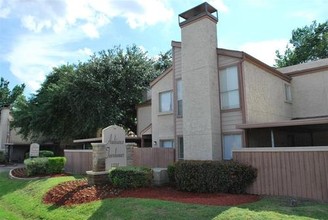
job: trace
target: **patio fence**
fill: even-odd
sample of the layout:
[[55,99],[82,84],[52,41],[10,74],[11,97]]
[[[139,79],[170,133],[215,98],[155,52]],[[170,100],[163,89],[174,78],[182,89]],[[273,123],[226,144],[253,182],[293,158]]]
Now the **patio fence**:
[[[132,148],[127,148],[127,164],[129,165],[142,166],[152,168],[160,167],[161,168],[166,168],[170,164],[172,164],[175,160],[175,150],[171,148],[172,149],[160,148],[140,148],[134,147]],[[65,165],[65,172],[75,174],[85,174],[87,170],[92,170],[92,150],[64,150],[64,156],[66,157],[67,161]],[[132,155],[132,161],[130,159]]]
[[289,147],[287,148],[246,148],[233,151],[233,160],[253,166],[258,169],[258,175],[256,181],[249,187],[247,192],[253,194],[296,197],[324,201],[328,202],[328,147]]

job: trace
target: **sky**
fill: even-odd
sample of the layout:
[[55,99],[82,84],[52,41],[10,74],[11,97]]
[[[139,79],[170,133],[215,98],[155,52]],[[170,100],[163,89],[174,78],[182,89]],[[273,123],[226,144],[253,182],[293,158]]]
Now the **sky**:
[[[100,51],[110,49],[119,45],[124,48],[134,44],[146,51],[150,57],[156,57],[159,53],[168,51],[171,47],[171,41],[181,41],[179,24],[177,15],[204,2],[197,0],[42,0],[0,0],[0,76],[9,81],[11,88],[18,84],[26,83],[25,95],[28,96],[36,92],[47,75],[51,72],[52,68],[63,64],[83,62],[88,60],[91,55]],[[275,50],[283,52],[291,36],[292,30],[310,24],[315,20],[321,24],[328,19],[328,5],[327,0],[208,0],[207,2],[217,9],[219,21],[217,25],[218,33],[218,47],[228,49],[244,51],[269,65],[275,64]]]

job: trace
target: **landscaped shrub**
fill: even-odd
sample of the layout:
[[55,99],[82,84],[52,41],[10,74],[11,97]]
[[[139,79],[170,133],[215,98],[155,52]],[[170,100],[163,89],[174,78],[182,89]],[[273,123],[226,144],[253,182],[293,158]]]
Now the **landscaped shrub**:
[[140,167],[135,167],[130,166],[126,167],[119,167],[114,169],[110,171],[109,176],[111,182],[115,187],[124,188],[130,188],[147,187],[151,185],[152,179],[152,171],[150,168]]
[[169,165],[168,164],[167,170],[169,181],[170,184],[173,185],[175,184],[175,165],[173,164]]
[[180,161],[175,164],[175,177],[176,185],[178,189],[183,191],[198,192],[214,192],[237,193],[244,193],[247,187],[255,180],[257,172],[255,168],[235,162],[213,161]]
[[[39,153],[39,157],[54,157],[54,152],[47,150],[40,150]],[[26,153],[25,154],[25,159],[27,159],[31,156],[29,156],[29,152],[28,152]]]
[[5,162],[5,158],[4,151],[0,151],[0,164],[4,164]]
[[49,174],[62,173],[66,161],[66,157],[40,157],[36,158],[26,159],[24,161],[25,166],[27,170],[27,175],[30,176],[40,175]]
[[62,173],[64,169],[64,166],[66,162],[66,158],[64,157],[49,157],[48,160],[48,166],[47,171],[49,174]]
[[48,160],[48,158],[34,158],[30,159],[25,159],[24,162],[25,165],[27,170],[27,175],[30,176],[47,174]]

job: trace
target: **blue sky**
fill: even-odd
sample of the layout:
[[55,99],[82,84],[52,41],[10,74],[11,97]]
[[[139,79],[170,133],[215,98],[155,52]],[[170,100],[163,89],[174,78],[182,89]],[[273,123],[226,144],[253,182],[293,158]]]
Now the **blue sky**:
[[[148,52],[148,56],[155,56],[170,49],[171,40],[180,41],[180,29],[178,25],[178,14],[204,2],[197,0],[68,0],[0,0],[0,75],[10,82],[11,87],[17,84],[25,83],[27,87],[24,94],[28,95],[35,92],[53,67],[68,63],[76,63],[80,61],[86,61],[90,55],[96,52],[112,48],[117,45],[125,46],[135,44]],[[328,19],[328,8],[326,0],[209,0],[208,2],[218,10],[219,21],[218,26],[218,47],[244,51],[270,65],[274,65],[275,49],[283,51],[291,36],[291,31],[296,28],[311,24],[314,19],[321,23]]]

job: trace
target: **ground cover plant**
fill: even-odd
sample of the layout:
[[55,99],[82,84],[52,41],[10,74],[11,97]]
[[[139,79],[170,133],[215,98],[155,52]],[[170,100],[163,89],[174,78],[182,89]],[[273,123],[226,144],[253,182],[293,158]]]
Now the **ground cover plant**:
[[0,219],[57,219],[55,220],[67,219],[165,219],[248,219],[327,219],[328,213],[328,205],[323,203],[304,201],[299,202],[296,207],[289,207],[289,198],[270,197],[266,197],[257,202],[236,206],[215,206],[201,205],[151,199],[131,198],[118,198],[106,199],[78,205],[68,206],[60,206],[53,204],[45,204],[42,200],[47,192],[59,184],[69,181],[75,181],[84,180],[77,176],[69,176],[22,181],[12,180],[8,178],[8,173],[4,172],[0,174]]

